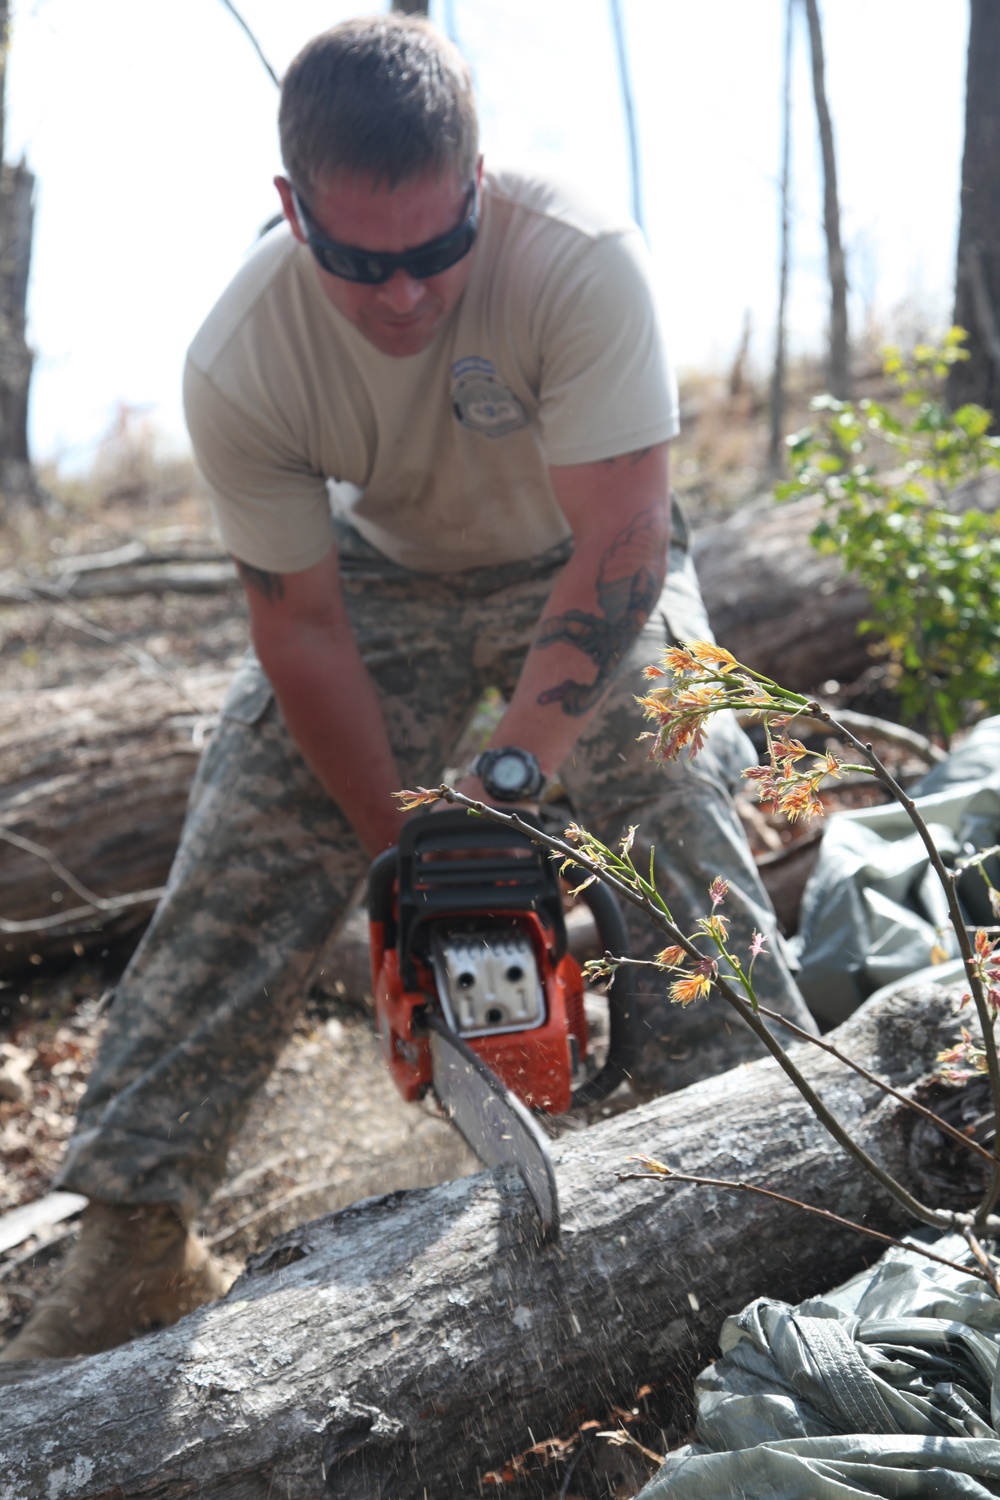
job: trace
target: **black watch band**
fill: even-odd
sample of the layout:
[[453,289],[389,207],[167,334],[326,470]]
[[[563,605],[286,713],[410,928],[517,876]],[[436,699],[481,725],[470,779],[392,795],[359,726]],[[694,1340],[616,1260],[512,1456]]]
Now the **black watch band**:
[[538,799],[545,786],[545,778],[537,759],[532,753],[515,746],[506,746],[487,749],[479,754],[470,766],[470,772],[479,778],[489,797],[501,802],[513,802]]

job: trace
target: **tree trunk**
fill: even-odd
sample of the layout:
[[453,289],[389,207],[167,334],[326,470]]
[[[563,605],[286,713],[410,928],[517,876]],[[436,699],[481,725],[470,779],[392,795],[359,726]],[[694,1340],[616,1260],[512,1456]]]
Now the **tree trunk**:
[[23,161],[13,168],[4,163],[5,88],[9,25],[9,0],[0,0],[0,513],[4,504],[38,497],[29,458],[27,432],[28,400],[33,358],[26,341],[26,304],[30,267],[34,211],[34,178]]
[[824,219],[830,287],[829,374],[831,392],[842,400],[849,395],[849,362],[846,264],[841,237],[835,153],[832,124],[826,93],[822,30],[817,0],[805,0],[809,31],[814,95],[823,167],[824,193]]
[[[538,1247],[531,1210],[517,1182],[484,1174],[439,1187],[373,1199],[294,1231],[256,1258],[226,1299],[126,1348],[63,1366],[3,1366],[3,1493],[91,1500],[108,1495],[239,1500],[438,1496],[481,1493],[482,1476],[528,1444],[577,1425],[582,1412],[606,1420],[612,1401],[632,1406],[638,1385],[665,1383],[683,1420],[689,1375],[712,1355],[721,1319],[760,1294],[795,1300],[829,1287],[879,1254],[870,1241],[797,1210],[726,1190],[615,1180],[638,1150],[688,1172],[760,1182],[887,1230],[901,1227],[881,1192],[837,1150],[772,1061],[766,1060],[699,1084],[563,1140],[555,1151],[564,1227],[556,1245]],[[860,1011],[835,1036],[851,1054],[905,1087],[924,1074],[958,1029],[958,996],[929,987]],[[868,1151],[920,1192],[935,1150],[910,1129],[908,1112],[825,1055],[802,1045],[796,1055]]]
[[774,365],[772,373],[768,471],[775,478],[784,468],[782,445],[784,430],[786,389],[786,310],[788,290],[790,254],[790,167],[791,145],[792,45],[794,24],[794,0],[786,0],[783,71],[782,116],[782,157],[780,187],[781,220],[779,258],[779,286],[776,322]]
[[636,224],[645,232],[641,178],[641,167],[637,119],[628,54],[621,0],[611,0],[610,7],[612,28],[615,46],[621,96],[625,119],[629,169],[631,215]]
[[968,54],[965,135],[961,182],[961,214],[957,259],[954,322],[967,330],[970,359],[955,365],[949,375],[947,393],[952,407],[975,401],[1000,416],[1000,150],[1000,9],[995,0],[971,0]]

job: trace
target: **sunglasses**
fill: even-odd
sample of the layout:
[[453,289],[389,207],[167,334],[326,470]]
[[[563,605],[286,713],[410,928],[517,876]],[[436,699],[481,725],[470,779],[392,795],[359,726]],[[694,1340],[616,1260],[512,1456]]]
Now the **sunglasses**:
[[450,268],[470,252],[477,238],[480,206],[477,186],[473,183],[469,190],[471,209],[459,225],[444,235],[398,254],[373,252],[335,242],[324,235],[293,188],[292,195],[296,213],[310,249],[318,264],[330,274],[349,281],[373,285],[387,282],[399,268],[418,280],[431,278]]

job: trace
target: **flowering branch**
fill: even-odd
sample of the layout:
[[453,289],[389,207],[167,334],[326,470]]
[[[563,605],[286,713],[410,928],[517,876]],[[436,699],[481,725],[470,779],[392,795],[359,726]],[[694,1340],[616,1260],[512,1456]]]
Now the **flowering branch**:
[[[730,652],[708,642],[694,642],[667,650],[661,666],[646,667],[645,677],[659,684],[638,700],[654,724],[652,755],[672,759],[684,751],[692,758],[703,745],[707,718],[727,708],[764,717],[770,764],[748,768],[744,775],[757,782],[761,802],[793,820],[823,812],[818,789],[828,774],[835,776],[847,769],[874,776],[906,811],[920,837],[944,893],[982,1032],[982,1053],[972,1052],[971,1038],[966,1038],[956,1051],[989,1076],[995,1115],[1000,1120],[1000,1069],[993,1023],[1000,1009],[1000,959],[996,943],[981,929],[971,942],[958,901],[956,887],[958,873],[946,869],[929,830],[913,800],[896,781],[869,744],[864,743],[819,704],[786,689],[737,662]],[[827,725],[864,757],[865,765],[846,765],[830,752],[811,752],[787,734],[788,721],[803,713]],[[994,1146],[990,1184],[973,1218],[981,1228],[1000,1198],[1000,1137]],[[797,766],[803,758],[812,763],[804,771]],[[955,1051],[942,1060],[956,1060]],[[775,739],[771,728],[781,731]]]

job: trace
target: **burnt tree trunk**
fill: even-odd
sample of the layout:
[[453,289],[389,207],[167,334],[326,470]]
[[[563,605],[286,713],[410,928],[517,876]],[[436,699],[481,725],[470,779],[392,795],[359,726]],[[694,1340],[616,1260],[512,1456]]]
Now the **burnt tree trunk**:
[[971,0],[967,72],[965,135],[961,180],[961,214],[957,259],[954,322],[967,330],[970,359],[952,366],[946,392],[953,408],[973,401],[1000,415],[1000,152],[1000,7],[992,0]]
[[831,393],[842,399],[849,395],[849,356],[846,265],[841,234],[836,162],[832,123],[826,91],[824,54],[821,22],[817,0],[805,0],[811,52],[813,87],[823,169],[824,201],[823,213],[830,287],[829,372]]
[[26,341],[26,305],[30,268],[34,213],[34,178],[23,160],[14,167],[4,163],[5,132],[3,128],[9,23],[9,0],[0,0],[0,505],[38,497],[29,457],[27,429],[28,403],[33,357]]
[[[794,1300],[829,1287],[880,1253],[860,1236],[794,1209],[734,1191],[616,1180],[634,1152],[645,1152],[688,1172],[760,1182],[886,1230],[901,1227],[883,1195],[833,1144],[773,1062],[764,1059],[563,1139],[555,1150],[564,1226],[558,1243],[540,1248],[526,1196],[515,1181],[487,1174],[365,1202],[287,1234],[252,1262],[226,1299],[128,1347],[64,1365],[4,1365],[1,1428],[5,1493],[91,1500],[101,1496],[260,1500],[275,1496],[423,1500],[424,1495],[474,1495],[483,1474],[538,1439],[579,1424],[581,1411],[601,1418],[615,1401],[631,1407],[638,1385],[665,1383],[683,1414],[688,1376],[712,1355],[721,1320],[759,1294]],[[929,987],[864,1008],[834,1034],[846,1051],[904,1088],[926,1073],[959,1028],[957,995]],[[919,1192],[928,1190],[921,1173],[936,1149],[909,1129],[909,1112],[824,1054],[802,1045],[797,1060],[866,1149]],[[952,1203],[962,1196],[954,1173]]]
[[788,294],[790,259],[790,170],[791,148],[792,50],[794,26],[794,0],[786,0],[782,89],[782,147],[780,189],[779,287],[776,320],[774,364],[772,369],[768,458],[768,471],[774,478],[784,470],[783,443],[786,396],[786,314]]

